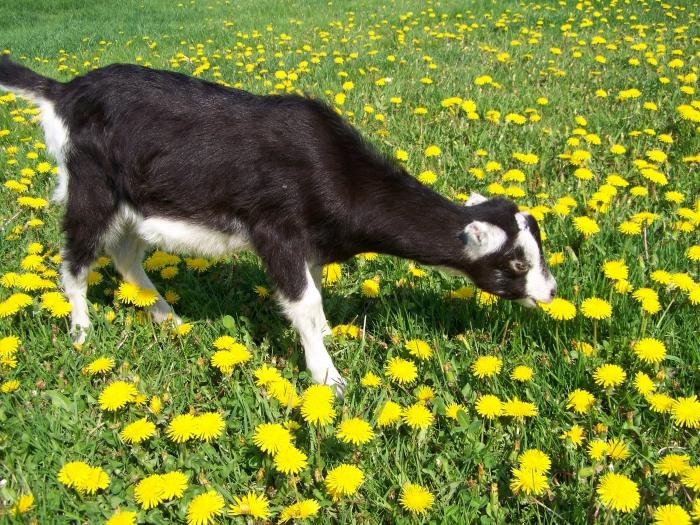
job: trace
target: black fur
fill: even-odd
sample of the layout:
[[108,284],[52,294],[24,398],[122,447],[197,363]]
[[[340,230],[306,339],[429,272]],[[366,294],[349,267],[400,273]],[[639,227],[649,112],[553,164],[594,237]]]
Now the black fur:
[[359,133],[322,102],[294,95],[259,96],[170,72],[159,71],[132,65],[110,65],[61,84],[6,60],[0,63],[0,83],[34,92],[54,102],[57,114],[66,122],[71,140],[65,163],[69,172],[68,203],[65,215],[66,256],[75,274],[95,260],[103,236],[120,205],[127,204],[142,215],[182,219],[232,234],[242,224],[276,284],[291,300],[299,297],[305,285],[305,263],[322,264],[346,259],[360,252],[374,251],[412,259],[426,264],[451,267],[469,275],[480,287],[510,298],[523,297],[524,290],[510,270],[508,248],[479,261],[467,262],[462,234],[466,225],[476,219],[500,226],[511,240],[519,232],[514,216],[518,208],[510,201],[495,198],[474,207],[459,206],[416,181],[399,164],[380,155]]

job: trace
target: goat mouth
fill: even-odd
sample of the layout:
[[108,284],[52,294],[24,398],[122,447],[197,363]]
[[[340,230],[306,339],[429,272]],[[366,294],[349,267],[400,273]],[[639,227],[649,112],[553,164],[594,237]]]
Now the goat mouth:
[[522,305],[529,308],[533,308],[537,306],[537,301],[533,298],[529,296],[526,296],[526,297],[518,299],[515,301]]

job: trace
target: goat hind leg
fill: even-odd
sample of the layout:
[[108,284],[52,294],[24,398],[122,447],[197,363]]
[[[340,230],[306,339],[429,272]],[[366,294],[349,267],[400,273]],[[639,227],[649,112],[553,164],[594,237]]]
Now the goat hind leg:
[[155,322],[162,322],[170,319],[176,324],[181,324],[181,320],[174,312],[172,308],[159,293],[145,271],[142,265],[146,244],[133,230],[127,228],[120,237],[107,251],[113,261],[116,268],[124,280],[135,284],[141,288],[153,289],[157,295],[156,303],[149,307],[149,312]]

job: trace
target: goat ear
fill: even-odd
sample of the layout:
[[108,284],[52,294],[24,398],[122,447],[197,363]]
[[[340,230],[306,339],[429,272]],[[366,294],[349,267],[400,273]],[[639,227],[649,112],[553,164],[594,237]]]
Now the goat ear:
[[474,260],[494,252],[498,250],[507,240],[507,236],[504,230],[497,226],[487,222],[479,221],[473,221],[466,226],[461,236],[465,244],[465,250],[468,258]]
[[524,212],[518,212],[515,216],[518,226],[521,231],[528,229],[527,219],[526,216],[527,214]]
[[465,203],[465,206],[472,206],[480,204],[487,201],[488,199],[482,195],[475,192],[474,192],[472,193],[471,193],[468,199]]

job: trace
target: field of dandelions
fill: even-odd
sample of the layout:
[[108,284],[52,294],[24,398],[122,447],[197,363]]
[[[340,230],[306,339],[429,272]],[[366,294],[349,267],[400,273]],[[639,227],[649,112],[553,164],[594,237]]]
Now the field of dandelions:
[[213,260],[150,251],[145,265],[154,282],[186,322],[178,327],[153,324],[143,312],[154,293],[120,281],[108,258],[100,258],[90,274],[89,300],[95,327],[85,345],[74,346],[68,333],[69,306],[59,287],[61,207],[49,200],[56,173],[55,159],[47,154],[36,107],[8,93],[0,97],[0,523],[289,523],[654,523],[678,525],[700,520],[700,353],[697,336],[700,331],[700,134],[698,1],[654,1],[324,1],[132,0],[85,3],[78,9],[68,0],[0,3],[0,51],[60,81],[117,61],[171,70],[257,93],[303,92],[324,99],[388,155],[403,163],[421,182],[459,203],[473,192],[510,197],[541,221],[546,255],[559,284],[559,297],[550,305],[528,310],[473,289],[466,280],[403,260],[370,253],[325,269],[324,298],[333,333],[326,345],[348,383],[345,400],[335,400],[327,388],[310,384],[297,335],[280,315],[259,260],[249,253]]

